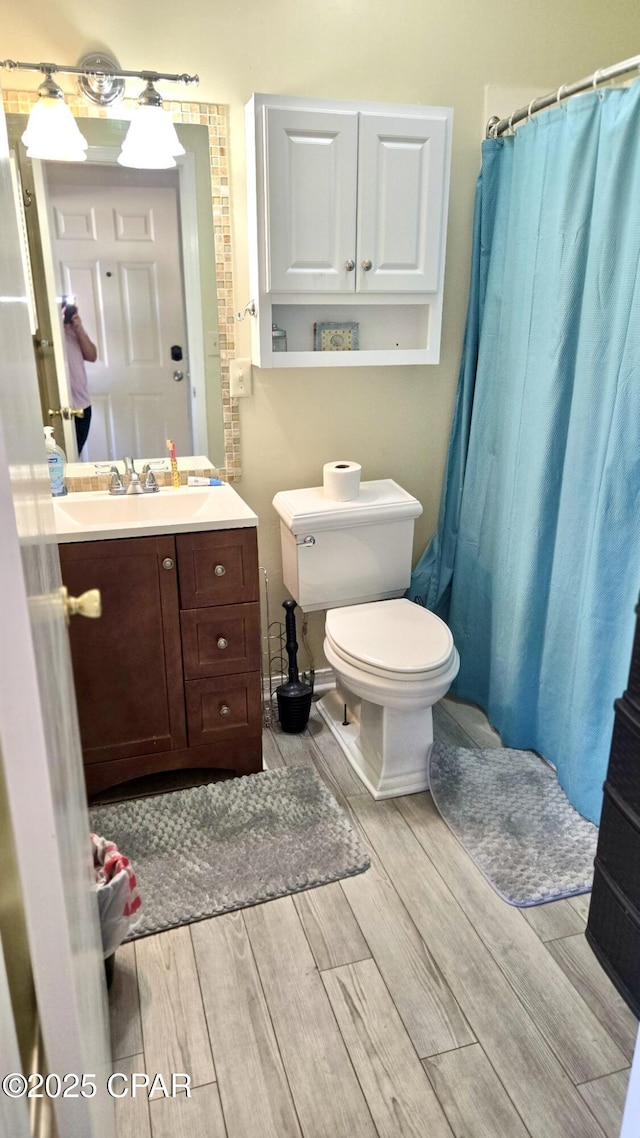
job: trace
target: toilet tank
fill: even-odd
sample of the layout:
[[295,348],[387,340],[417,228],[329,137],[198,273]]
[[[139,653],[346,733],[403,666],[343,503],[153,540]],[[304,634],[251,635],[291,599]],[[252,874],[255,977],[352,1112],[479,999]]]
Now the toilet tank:
[[339,502],[326,498],[322,487],[277,492],[272,502],[281,520],[280,525],[284,583],[301,608],[306,612],[402,596],[410,581],[415,518],[422,513],[421,503],[391,479],[361,482],[359,497],[353,501]]

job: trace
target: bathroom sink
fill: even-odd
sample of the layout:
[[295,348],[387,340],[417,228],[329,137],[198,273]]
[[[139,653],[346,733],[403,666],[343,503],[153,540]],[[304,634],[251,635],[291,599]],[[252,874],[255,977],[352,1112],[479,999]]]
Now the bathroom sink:
[[165,487],[156,493],[116,496],[104,491],[96,491],[72,493],[53,502],[57,536],[59,541],[97,540],[107,538],[203,529],[229,528],[257,525],[257,518],[230,485],[224,484],[218,487]]
[[150,519],[184,519],[193,517],[208,506],[208,488],[199,494],[197,489],[188,488],[190,493],[167,488],[164,493],[160,491],[152,494],[114,496],[104,492],[73,493],[65,497],[63,501],[54,501],[54,508],[71,521],[85,527],[116,522],[129,524]]

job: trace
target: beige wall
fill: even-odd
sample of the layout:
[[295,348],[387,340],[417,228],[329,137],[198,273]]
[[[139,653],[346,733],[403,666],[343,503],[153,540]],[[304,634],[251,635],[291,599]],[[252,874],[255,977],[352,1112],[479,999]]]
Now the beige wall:
[[[105,5],[71,5],[60,0],[36,0],[19,10],[12,0],[1,0],[4,50],[11,58],[75,63],[84,53],[101,48],[117,56],[123,68],[198,72],[201,78],[197,98],[230,106],[231,181],[236,308],[248,300],[243,106],[253,91],[381,101],[452,105],[455,113],[442,353],[440,366],[254,372],[254,397],[240,402],[244,474],[238,490],[260,516],[260,556],[269,573],[275,608],[282,598],[278,528],[270,500],[277,489],[319,484],[323,462],[342,456],[362,462],[364,478],[393,477],[421,500],[425,509],[416,531],[416,557],[435,527],[460,355],[468,285],[473,194],[480,156],[485,84],[532,88],[542,93],[640,51],[640,22],[636,0],[619,0],[606,7],[601,0],[484,0],[262,0],[193,0],[177,8],[166,0],[111,0]],[[311,644],[320,666],[321,617],[310,617]],[[249,355],[249,330],[238,326],[237,355]],[[12,75],[11,86],[30,86],[29,78]]]

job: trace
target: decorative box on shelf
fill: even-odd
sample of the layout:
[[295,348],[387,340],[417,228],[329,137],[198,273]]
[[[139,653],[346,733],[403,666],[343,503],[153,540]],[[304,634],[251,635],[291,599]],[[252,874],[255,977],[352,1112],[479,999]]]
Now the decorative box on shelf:
[[[263,367],[322,367],[430,363],[439,362],[453,112],[451,108],[319,100],[255,94],[246,109],[250,269],[254,314],[251,319],[253,364]],[[274,349],[273,326],[286,332],[287,351]]]

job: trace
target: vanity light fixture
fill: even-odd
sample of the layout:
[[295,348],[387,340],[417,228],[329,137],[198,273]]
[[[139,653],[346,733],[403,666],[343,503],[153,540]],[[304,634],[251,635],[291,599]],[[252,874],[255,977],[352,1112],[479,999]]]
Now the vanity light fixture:
[[38,91],[38,101],[32,110],[22,139],[27,147],[27,157],[56,161],[85,161],[88,143],[81,133],[60,87],[53,78],[54,72],[77,76],[80,94],[98,106],[110,106],[124,97],[125,78],[141,78],[146,85],[135,110],[118,160],[121,165],[147,169],[175,167],[175,157],[184,153],[169,113],[163,109],[162,98],[153,85],[160,81],[197,85],[200,79],[195,75],[121,70],[115,60],[104,54],[93,54],[85,57],[77,67],[62,66],[52,63],[26,63],[9,60],[0,61],[0,66],[12,70],[40,71],[46,76]]
[[53,79],[50,71],[46,71],[44,81],[38,89],[38,101],[32,109],[22,140],[27,148],[27,157],[49,160],[79,162],[86,160],[87,141],[80,131],[70,109],[64,99],[64,92]]
[[134,113],[117,162],[124,166],[145,169],[162,169],[176,166],[175,157],[186,153],[181,144],[169,113],[164,110],[162,99],[149,79],[138,101],[138,106]]

